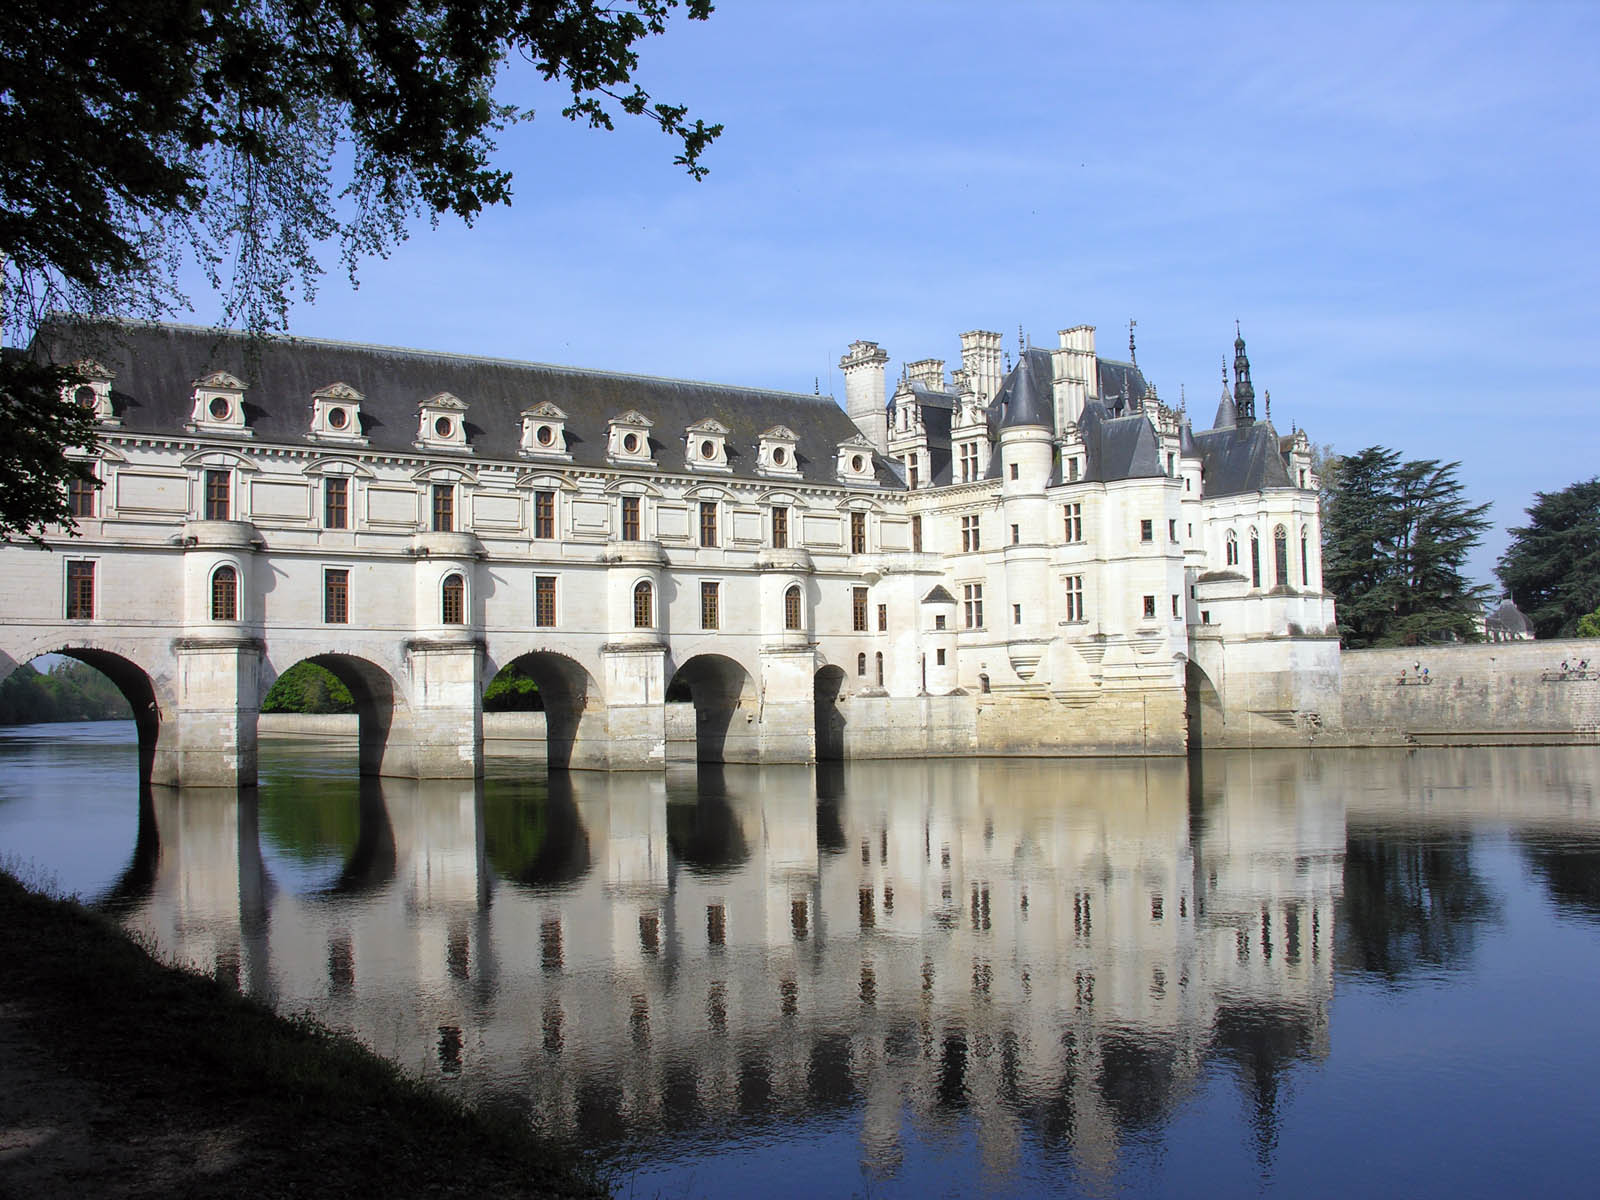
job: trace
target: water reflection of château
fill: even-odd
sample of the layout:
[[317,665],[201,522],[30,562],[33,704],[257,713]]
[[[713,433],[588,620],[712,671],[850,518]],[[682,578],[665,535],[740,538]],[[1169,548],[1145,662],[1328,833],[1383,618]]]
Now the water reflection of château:
[[[1252,754],[1182,761],[880,763],[830,768],[707,768],[685,775],[565,774],[541,782],[293,781],[293,794],[154,790],[118,900],[164,951],[356,1034],[403,1065],[474,1094],[519,1095],[548,1128],[590,1138],[670,1130],[678,1141],[859,1109],[863,1160],[892,1171],[905,1130],[970,1123],[990,1167],[1005,1172],[1025,1139],[1095,1175],[1113,1169],[1122,1140],[1160,1127],[1213,1061],[1232,1064],[1249,1101],[1261,1153],[1271,1152],[1278,1078],[1293,1062],[1325,1055],[1350,811],[1365,802],[1349,758]],[[1442,754],[1412,794],[1450,785],[1451,757]]]

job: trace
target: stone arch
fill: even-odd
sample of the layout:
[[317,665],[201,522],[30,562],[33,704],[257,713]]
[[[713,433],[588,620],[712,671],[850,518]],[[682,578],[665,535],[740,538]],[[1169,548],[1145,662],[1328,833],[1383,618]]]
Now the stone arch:
[[819,669],[814,676],[815,740],[816,756],[819,761],[843,760],[844,755],[844,735],[847,722],[839,707],[838,701],[846,682],[845,672],[838,666],[829,664]]
[[1188,750],[1193,753],[1203,749],[1208,740],[1213,744],[1218,744],[1222,736],[1224,715],[1220,693],[1214,682],[1204,669],[1191,659],[1185,659],[1185,711]]
[[100,647],[76,645],[66,637],[19,649],[14,655],[0,648],[0,682],[17,668],[44,654],[55,653],[84,663],[105,675],[129,703],[137,731],[139,783],[144,786],[166,775],[157,765],[158,752],[166,748],[159,745],[163,711],[175,712],[174,697],[165,693],[162,684],[169,684],[170,680],[161,681],[124,653]]
[[[297,657],[289,666],[305,660],[326,669],[348,689],[355,703],[358,720],[358,765],[360,774],[416,777],[419,773],[414,721],[403,689],[387,669],[368,659],[340,652],[322,652]],[[264,665],[258,708],[281,673]]]
[[538,704],[528,710],[529,718],[519,723],[515,714],[506,714],[509,724],[534,727],[539,721],[530,714],[542,711],[547,763],[553,769],[605,765],[607,758],[605,704],[595,677],[575,659],[554,651],[531,649],[507,658],[493,670],[485,669],[483,685],[485,692],[502,670],[513,666],[537,685]]
[[701,762],[754,762],[759,760],[756,730],[756,693],[752,674],[736,660],[720,654],[708,653],[693,656],[678,667],[673,674],[666,690],[667,703],[693,703],[695,717],[695,759]]

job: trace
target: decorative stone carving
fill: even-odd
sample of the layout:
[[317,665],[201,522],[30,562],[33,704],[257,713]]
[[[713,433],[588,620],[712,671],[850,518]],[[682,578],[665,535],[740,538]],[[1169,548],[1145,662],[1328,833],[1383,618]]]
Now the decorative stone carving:
[[193,405],[187,429],[192,432],[216,433],[247,437],[253,436],[253,432],[246,426],[243,399],[247,388],[242,381],[228,373],[220,370],[208,374],[194,381]]

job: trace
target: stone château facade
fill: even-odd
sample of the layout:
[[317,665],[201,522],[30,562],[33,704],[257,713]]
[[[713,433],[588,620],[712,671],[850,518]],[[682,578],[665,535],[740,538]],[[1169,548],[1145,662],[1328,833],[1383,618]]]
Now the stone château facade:
[[0,677],[40,652],[65,651],[104,669],[135,702],[147,766],[157,780],[224,783],[254,778],[256,711],[275,677],[303,658],[326,664],[358,698],[364,771],[447,778],[481,771],[483,689],[512,661],[540,682],[552,764],[616,768],[658,768],[679,736],[707,760],[774,762],[948,754],[1180,754],[1190,744],[1296,744],[1339,716],[1339,666],[1332,602],[1321,587],[1317,493],[1306,436],[1258,419],[1243,338],[1213,428],[1199,432],[1159,399],[1136,365],[1099,358],[1091,326],[1065,330],[1055,350],[1021,347],[1013,365],[994,332],[962,334],[960,367],[914,361],[890,393],[880,347],[856,341],[842,359],[847,407],[827,397],[304,339],[251,344],[232,334],[163,324],[93,331],[46,326],[34,352],[79,365],[88,378],[75,395],[101,418],[100,490],[76,489],[80,539],[0,549]]

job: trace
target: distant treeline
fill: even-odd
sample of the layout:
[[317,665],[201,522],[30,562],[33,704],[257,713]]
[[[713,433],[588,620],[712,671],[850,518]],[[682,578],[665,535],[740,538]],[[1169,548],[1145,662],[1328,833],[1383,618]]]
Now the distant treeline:
[[132,719],[132,711],[123,695],[107,677],[97,670],[81,662],[66,661],[58,663],[47,673],[41,673],[31,665],[21,666],[0,683],[0,725]]

